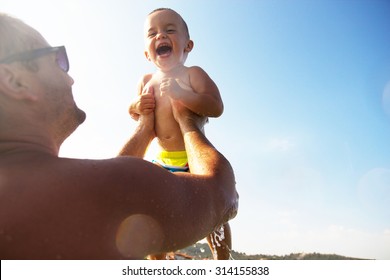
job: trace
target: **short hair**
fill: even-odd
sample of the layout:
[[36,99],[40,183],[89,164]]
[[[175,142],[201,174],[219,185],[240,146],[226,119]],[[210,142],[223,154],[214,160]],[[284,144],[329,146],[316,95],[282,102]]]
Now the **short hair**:
[[174,10],[170,8],[158,8],[154,10],[148,14],[148,16],[151,15],[156,12],[163,11],[171,11],[175,13],[179,16],[183,23],[185,28],[185,30],[187,34],[188,38],[190,38],[190,36],[189,29],[187,24],[180,14]]
[[0,13],[0,59],[15,53],[21,52],[35,48],[41,45],[45,41],[41,34],[37,31],[22,21],[18,19],[3,13]]

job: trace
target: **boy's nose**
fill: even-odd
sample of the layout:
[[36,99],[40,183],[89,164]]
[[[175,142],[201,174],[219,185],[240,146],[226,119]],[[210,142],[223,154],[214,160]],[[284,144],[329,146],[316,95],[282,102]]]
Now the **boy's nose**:
[[157,39],[160,40],[158,39],[162,39],[166,38],[166,33],[164,32],[159,32],[157,35]]

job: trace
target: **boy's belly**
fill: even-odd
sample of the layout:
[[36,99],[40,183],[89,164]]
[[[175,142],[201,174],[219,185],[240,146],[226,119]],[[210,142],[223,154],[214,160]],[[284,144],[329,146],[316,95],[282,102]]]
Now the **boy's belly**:
[[154,86],[154,94],[156,102],[155,115],[155,129],[158,145],[159,143],[160,148],[166,151],[181,151],[185,150],[184,142],[182,134],[179,126],[173,116],[170,97],[166,96],[161,96],[159,87],[160,83],[153,80],[149,82],[149,86]]
[[178,124],[174,118],[170,106],[168,108],[164,106],[157,106],[155,112],[155,130],[158,141],[159,146],[164,150],[169,151],[180,151],[185,150],[184,142],[182,134],[180,128]]

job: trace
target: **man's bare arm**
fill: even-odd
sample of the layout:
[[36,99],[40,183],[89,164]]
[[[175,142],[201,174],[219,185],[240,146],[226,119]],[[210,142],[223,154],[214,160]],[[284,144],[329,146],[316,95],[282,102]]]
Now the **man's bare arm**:
[[[141,258],[146,255],[153,253],[172,251],[188,246],[205,237],[216,228],[235,216],[237,211],[238,203],[238,197],[235,187],[234,173],[230,164],[223,155],[219,153],[207,139],[201,131],[206,119],[193,113],[178,102],[172,101],[174,115],[179,124],[183,134],[188,155],[191,173],[180,173],[172,174],[158,167],[151,165],[147,173],[137,172],[146,182],[147,187],[139,186],[137,192],[140,198],[146,195],[153,202],[137,214],[132,214],[122,221],[117,234],[117,248],[125,258]],[[145,119],[144,121],[140,120],[139,126],[134,134],[120,154],[124,155],[143,156],[144,150],[149,143],[148,139],[153,135],[150,128],[153,127],[152,119]],[[140,162],[136,168],[141,168]]]
[[180,104],[173,104],[175,117],[178,121],[184,137],[187,151],[189,155],[189,162],[192,173],[170,173],[156,166],[151,165],[147,170],[141,166],[148,164],[139,162],[136,168],[146,170],[147,173],[137,172],[138,176],[134,179],[139,181],[142,176],[144,183],[137,188],[138,201],[148,196],[146,208],[136,214],[132,214],[122,221],[117,234],[117,247],[123,256],[129,258],[141,258],[147,254],[172,251],[188,246],[205,237],[216,228],[236,215],[238,204],[238,196],[235,189],[235,183],[233,171],[229,163],[211,144],[205,137],[201,131],[205,119],[194,114]]
[[[183,203],[194,204],[198,206],[197,208],[188,207],[184,209],[191,218],[190,223],[183,222],[186,226],[188,233],[187,237],[194,238],[186,245],[189,245],[201,239],[218,227],[234,217],[237,213],[238,205],[238,196],[235,186],[235,179],[233,170],[229,162],[221,153],[217,151],[204,135],[202,131],[206,118],[198,116],[186,108],[178,102],[172,100],[173,113],[181,128],[185,142],[191,173],[176,173],[175,178],[179,177],[186,188],[188,200]],[[177,249],[183,246],[180,241],[187,242],[189,241],[179,237],[173,244],[175,245],[172,249]]]
[[[119,153],[119,156],[133,156],[143,158],[148,146],[155,136],[154,125],[154,113],[153,111],[146,114],[138,115],[136,119],[138,121],[138,125],[134,133],[131,137],[127,142]],[[154,95],[153,88],[152,87],[143,89],[143,94],[149,96],[149,98],[154,100]],[[131,109],[129,114],[132,114]]]
[[154,114],[152,113],[147,115],[140,115],[138,121],[138,125],[134,133],[131,137],[125,144],[119,153],[119,156],[133,156],[143,158],[148,146],[155,136],[154,131]]

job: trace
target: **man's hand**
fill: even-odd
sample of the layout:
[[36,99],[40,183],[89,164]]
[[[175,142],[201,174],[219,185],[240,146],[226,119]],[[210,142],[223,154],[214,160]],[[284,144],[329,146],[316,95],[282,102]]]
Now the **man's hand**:
[[179,124],[183,134],[191,129],[192,131],[191,126],[195,126],[192,128],[195,128],[200,131],[203,131],[203,128],[206,123],[208,118],[206,117],[200,116],[196,114],[187,108],[179,101],[177,101],[171,98],[171,102],[173,114],[175,119]]
[[131,104],[129,111],[132,118],[139,122],[134,133],[124,146],[119,153],[119,156],[134,156],[138,157],[143,158],[148,146],[155,136],[154,121],[154,113],[155,101],[154,96],[153,87],[145,87],[142,94],[140,96],[139,100],[149,100],[151,105],[150,104],[150,109],[144,110],[144,114],[140,114],[135,111],[134,107],[135,103]]

